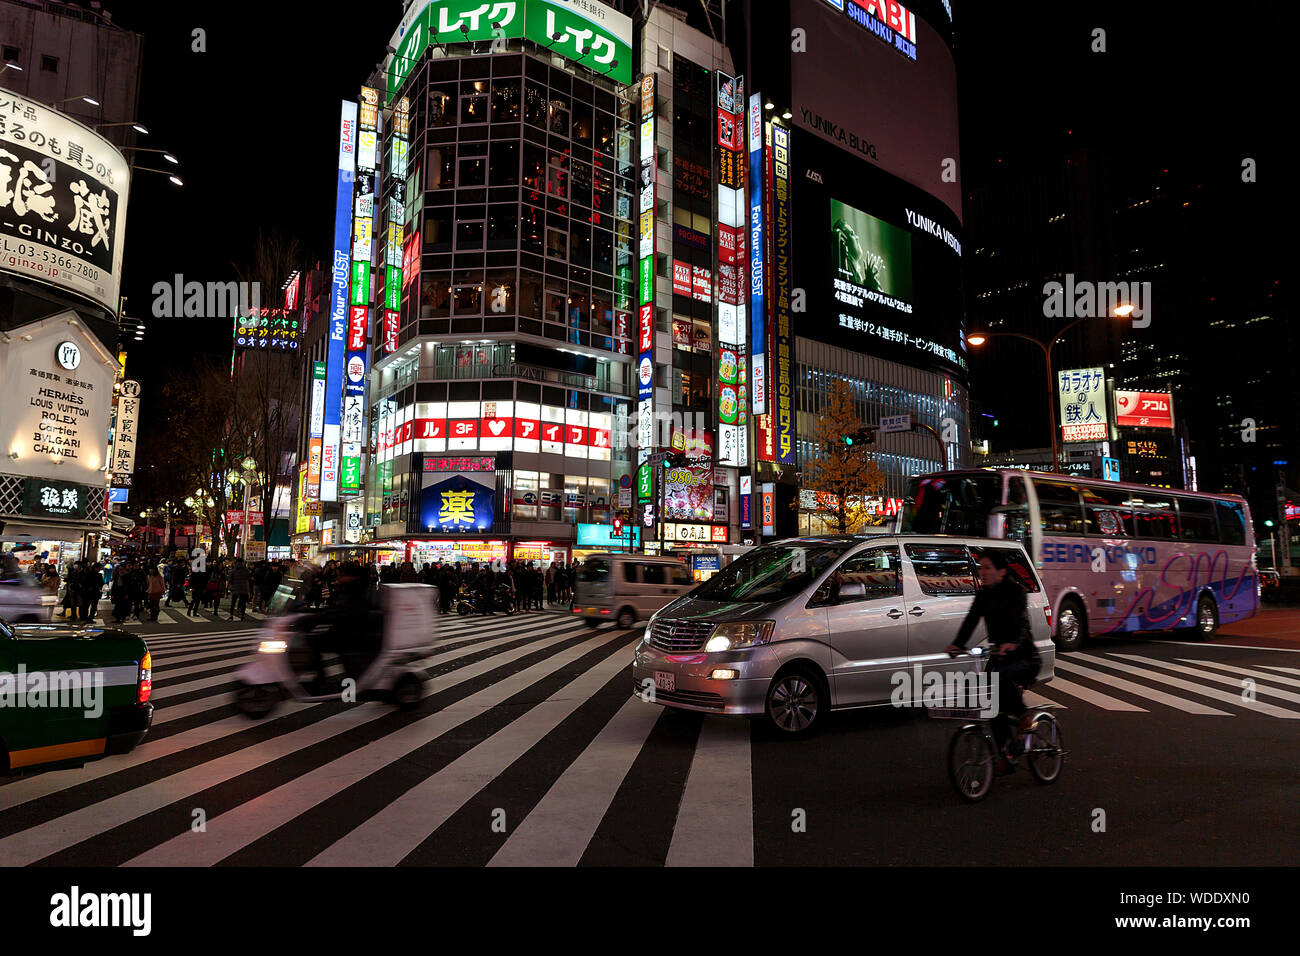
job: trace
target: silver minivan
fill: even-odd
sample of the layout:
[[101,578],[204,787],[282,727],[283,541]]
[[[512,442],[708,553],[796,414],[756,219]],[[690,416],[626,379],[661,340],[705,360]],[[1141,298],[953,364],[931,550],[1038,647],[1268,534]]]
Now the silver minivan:
[[644,620],[697,585],[680,559],[664,556],[652,556],[630,553],[599,553],[588,557],[579,570],[574,588],[573,612],[582,616],[588,625],[594,627],[604,622],[616,621],[619,627],[630,628],[639,620]]
[[[1009,561],[1008,571],[1027,591],[1029,621],[1040,658],[1039,682],[1052,679],[1055,655],[1048,602],[1039,577],[1018,541],[890,534],[814,536],[781,540],[752,550],[691,592],[654,614],[634,655],[634,691],[667,707],[728,715],[765,716],[780,730],[794,735],[811,731],[828,710],[896,703],[901,674],[913,676],[918,693],[931,673],[951,687],[950,673],[972,669],[971,658],[946,655],[979,587],[978,560],[988,550],[1000,551]],[[982,621],[967,645],[972,647],[987,637]]]

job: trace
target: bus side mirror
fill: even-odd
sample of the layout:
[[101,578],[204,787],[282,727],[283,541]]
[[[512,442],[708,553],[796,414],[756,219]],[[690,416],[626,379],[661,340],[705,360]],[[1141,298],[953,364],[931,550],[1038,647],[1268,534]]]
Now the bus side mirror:
[[994,539],[1001,539],[1005,538],[1006,526],[1006,514],[989,514],[987,521],[986,537]]

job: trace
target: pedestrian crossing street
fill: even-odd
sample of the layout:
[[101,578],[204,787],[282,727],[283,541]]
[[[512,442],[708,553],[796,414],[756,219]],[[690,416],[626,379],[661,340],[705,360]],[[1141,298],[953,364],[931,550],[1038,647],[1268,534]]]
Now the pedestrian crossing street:
[[[504,617],[439,619],[422,703],[407,713],[382,703],[282,703],[270,718],[254,722],[234,711],[233,671],[255,654],[258,626],[150,636],[156,714],[148,739],[133,752],[74,769],[9,779],[0,785],[0,864],[168,866],[256,865],[371,866],[444,864],[514,866],[632,863],[747,866],[755,863],[755,763],[803,742],[763,748],[764,730],[742,720],[670,715],[632,695],[628,667],[641,629],[593,631],[561,612]],[[1124,645],[1125,651],[1090,650],[1057,658],[1057,678],[1027,698],[1067,709],[1072,749],[1086,750],[1088,712],[1137,714],[1173,711],[1191,716],[1300,718],[1300,667],[1215,660],[1217,648],[1175,648],[1167,661],[1153,645]],[[900,729],[885,724],[855,734],[854,746],[872,748]],[[942,760],[939,747],[917,760]]]

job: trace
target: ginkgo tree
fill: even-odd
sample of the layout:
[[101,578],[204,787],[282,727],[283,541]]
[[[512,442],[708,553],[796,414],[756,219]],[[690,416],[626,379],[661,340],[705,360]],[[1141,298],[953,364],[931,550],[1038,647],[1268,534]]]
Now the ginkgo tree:
[[885,486],[884,476],[875,461],[872,431],[862,423],[854,403],[851,388],[845,379],[836,379],[815,415],[813,429],[804,439],[813,450],[803,463],[800,478],[800,494],[793,505],[809,515],[810,532],[855,533],[864,527],[881,523],[884,516],[870,505],[882,496]]

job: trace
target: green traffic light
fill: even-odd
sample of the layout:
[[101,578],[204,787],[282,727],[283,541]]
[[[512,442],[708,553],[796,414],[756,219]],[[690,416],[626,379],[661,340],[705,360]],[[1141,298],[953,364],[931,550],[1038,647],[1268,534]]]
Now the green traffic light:
[[1274,522],[1270,519],[1266,519],[1264,522],[1265,527],[1270,527],[1270,528],[1274,526]]

